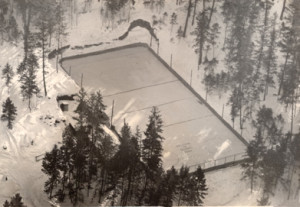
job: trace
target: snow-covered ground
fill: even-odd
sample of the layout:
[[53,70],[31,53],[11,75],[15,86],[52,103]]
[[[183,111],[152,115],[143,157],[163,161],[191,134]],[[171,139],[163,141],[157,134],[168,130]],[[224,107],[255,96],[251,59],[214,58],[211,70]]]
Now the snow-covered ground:
[[[10,87],[6,87],[2,81],[0,84],[0,99],[1,103],[5,101],[7,97],[10,97],[17,108],[17,116],[12,130],[8,130],[6,126],[7,122],[0,122],[0,204],[2,205],[5,200],[9,200],[16,193],[20,193],[24,199],[23,202],[29,207],[50,206],[46,195],[43,191],[45,181],[47,177],[41,171],[41,162],[36,162],[35,157],[52,149],[54,144],[58,144],[61,140],[61,134],[64,127],[62,120],[65,119],[56,102],[56,97],[58,93],[68,93],[77,89],[75,82],[62,72],[56,73],[56,70],[52,68],[50,64],[47,64],[47,75],[48,97],[33,98],[32,111],[27,108],[27,101],[23,101],[20,92],[20,86],[17,75],[15,76]],[[11,64],[16,74],[16,66],[21,62],[23,51],[19,48],[8,45],[2,45],[0,59],[1,66],[7,63]],[[38,70],[38,85],[42,87],[41,70]],[[56,120],[61,122],[55,125]]]

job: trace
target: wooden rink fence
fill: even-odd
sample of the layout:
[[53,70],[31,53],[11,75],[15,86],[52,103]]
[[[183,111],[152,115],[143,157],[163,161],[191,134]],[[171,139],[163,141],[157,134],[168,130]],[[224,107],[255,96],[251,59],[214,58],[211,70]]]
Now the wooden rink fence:
[[238,153],[214,160],[209,161],[193,165],[189,166],[188,166],[191,172],[196,171],[196,170],[199,166],[206,172],[212,171],[228,167],[240,164],[247,161],[249,159],[246,152],[241,152],[243,153]]

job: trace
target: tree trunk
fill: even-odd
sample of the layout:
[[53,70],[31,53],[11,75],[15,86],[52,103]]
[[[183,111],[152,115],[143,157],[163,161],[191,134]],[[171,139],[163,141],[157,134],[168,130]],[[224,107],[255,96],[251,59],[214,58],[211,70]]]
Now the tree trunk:
[[29,43],[28,41],[30,30],[31,14],[31,6],[26,3],[27,4],[26,7],[22,13],[23,25],[24,32],[23,36],[24,42],[24,59],[27,59],[29,47]]
[[[198,65],[201,65],[202,63],[203,53],[203,49],[205,41],[203,28],[201,31],[199,50],[199,54]],[[204,21],[205,18],[205,14],[206,16],[205,11],[206,7],[205,6],[206,0],[203,0],[203,11],[202,13],[203,17],[202,17]]]
[[290,129],[292,135],[293,133],[293,129],[294,115],[294,98],[295,94],[293,94],[292,99],[292,106],[291,121],[291,131]]
[[265,12],[264,23],[264,27],[261,35],[259,55],[258,57],[257,74],[259,73],[261,67],[262,59],[263,61],[264,51],[265,35],[267,29],[268,17],[268,6],[266,3],[265,8]]
[[195,3],[193,13],[192,25],[194,25],[194,21],[196,13],[196,9],[198,1],[199,0],[195,0],[194,5]]
[[282,74],[281,75],[279,87],[278,92],[278,97],[280,94],[284,78],[284,74],[285,74],[286,67],[289,57],[289,52],[287,52],[287,53],[284,66],[282,70]]
[[189,0],[188,7],[187,15],[185,23],[184,32],[183,30],[183,35],[181,36],[186,37],[186,33],[188,24],[188,21],[190,16],[190,12],[192,4],[191,5],[191,0]]
[[[242,112],[242,97],[238,97],[239,99],[240,104],[239,102],[240,117],[240,125],[241,135],[242,133],[243,128],[243,124],[242,117],[243,119]],[[241,83],[239,87],[240,92],[239,96],[242,92],[242,85]]]
[[145,184],[139,199],[138,201],[138,205],[141,206],[142,205],[142,201],[145,195],[146,189],[148,185],[148,177],[146,174],[146,177]]
[[45,97],[47,97],[47,91],[45,77],[45,38],[46,38],[43,30],[42,39],[42,60],[43,76],[43,81],[44,89]]
[[103,169],[102,168],[101,175],[101,184],[98,194],[99,199],[98,197],[98,203],[102,202],[101,201],[102,195],[106,180],[106,171]]
[[226,23],[225,29],[224,40],[222,49],[225,50],[226,43],[227,35],[228,23]]
[[282,9],[280,17],[280,21],[281,20],[283,19],[283,15],[286,7],[285,8],[286,2],[286,0],[284,0]]
[[[215,4],[215,0],[213,0],[211,9],[210,13],[210,17],[209,18],[207,28],[209,28],[210,24],[214,11]],[[202,0],[204,1],[206,0]]]

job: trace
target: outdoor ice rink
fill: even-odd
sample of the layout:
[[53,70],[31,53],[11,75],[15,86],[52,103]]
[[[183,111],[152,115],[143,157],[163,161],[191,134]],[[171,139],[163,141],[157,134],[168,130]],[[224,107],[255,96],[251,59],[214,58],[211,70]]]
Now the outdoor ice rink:
[[246,147],[231,130],[230,130],[170,71],[145,47],[133,47],[95,55],[63,60],[62,65],[68,72],[71,68],[71,77],[80,85],[82,73],[83,75],[83,86],[88,92],[93,91],[100,90],[104,97],[104,101],[107,106],[107,114],[110,115],[113,99],[115,103],[114,112],[113,123],[119,131],[122,126],[125,118],[134,131],[137,125],[144,130],[148,121],[148,117],[153,106],[157,106],[161,113],[164,124],[164,128],[163,136],[165,139],[163,143],[164,150],[163,155],[164,167],[168,168],[173,165],[178,168],[183,164],[189,166],[225,157],[231,155],[245,152]]

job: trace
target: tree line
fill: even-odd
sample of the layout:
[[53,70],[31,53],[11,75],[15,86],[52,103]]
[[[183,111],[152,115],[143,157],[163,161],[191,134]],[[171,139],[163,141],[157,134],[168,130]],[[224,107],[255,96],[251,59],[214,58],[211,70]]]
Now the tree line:
[[[291,133],[292,131],[295,104],[298,98],[299,72],[299,52],[297,24],[296,18],[299,7],[296,0],[292,1],[288,4],[284,1],[281,17],[281,25],[278,31],[278,19],[277,14],[270,13],[274,6],[274,2],[270,0],[238,0],[210,1],[202,0],[202,9],[198,13],[194,12],[196,17],[196,27],[190,34],[195,36],[194,42],[195,52],[199,54],[198,60],[198,64],[204,71],[203,82],[206,91],[206,95],[214,91],[221,94],[228,92],[230,93],[227,104],[231,106],[231,120],[234,128],[237,118],[240,131],[243,132],[245,122],[251,121],[254,117],[254,113],[261,101],[265,101],[269,93],[269,88],[278,88],[277,94],[279,102],[283,103],[286,107],[290,107],[292,114]],[[217,8],[221,9],[220,14],[223,15],[225,35],[222,47],[226,55],[225,62],[226,67],[221,70],[217,70],[220,61],[215,57],[215,48],[218,42],[219,50],[221,46],[219,37],[221,26],[217,23],[211,23],[213,14],[217,12]],[[200,1],[195,0],[192,5],[192,0],[188,2],[188,11],[196,8]],[[283,63],[278,62],[278,54],[283,55],[285,59]],[[218,2],[219,7],[215,6]]]
[[286,188],[287,192],[290,192],[291,182],[292,182],[287,175],[290,173],[291,166],[293,166],[295,162],[299,161],[300,143],[299,141],[300,133],[294,134],[290,132],[285,133],[283,130],[284,121],[281,115],[275,115],[272,109],[263,106],[257,111],[256,118],[252,123],[252,124],[256,132],[253,140],[249,144],[247,148],[247,154],[249,158],[246,162],[242,164],[243,172],[243,179],[246,179],[250,181],[251,192],[256,186],[261,185],[262,187],[262,192],[261,197],[258,201],[258,205],[270,205],[270,197],[273,195],[278,183],[282,183]]
[[173,167],[166,171],[163,168],[162,154],[163,150],[162,143],[164,139],[162,134],[163,130],[163,122],[160,114],[158,108],[153,107],[149,116],[146,130],[142,133],[138,127],[133,131],[125,120],[119,133],[112,127],[118,138],[118,144],[104,131],[103,126],[109,126],[109,119],[104,111],[106,107],[103,103],[102,96],[99,91],[88,95],[83,88],[78,92],[78,106],[75,111],[74,119],[77,121],[75,126],[68,125],[65,129],[62,136],[62,146],[59,147],[55,145],[53,149],[45,155],[42,165],[42,171],[49,177],[45,184],[45,191],[51,198],[56,197],[61,203],[68,199],[72,202],[74,206],[80,202],[91,203],[96,202],[100,203],[109,201],[108,205],[162,205],[166,206],[179,205],[201,205],[207,193],[206,179],[204,173],[200,167],[194,172],[190,172],[188,167],[183,166],[178,170]]

